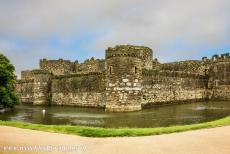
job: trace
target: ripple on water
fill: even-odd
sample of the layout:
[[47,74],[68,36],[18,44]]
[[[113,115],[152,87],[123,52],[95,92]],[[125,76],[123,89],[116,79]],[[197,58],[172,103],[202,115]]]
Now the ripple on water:
[[211,107],[207,106],[196,106],[198,107],[193,107],[192,110],[225,110],[229,108],[219,107],[215,107],[211,106],[213,107],[209,106]]
[[24,113],[19,114],[17,116],[11,117],[10,116],[10,120],[14,121],[23,120],[28,118],[28,114]]
[[[161,120],[161,121],[174,120],[182,120],[197,119],[202,119],[203,117],[198,115],[190,116],[192,115],[186,116],[183,115],[183,116],[170,117],[162,119]],[[159,119],[157,118],[153,118],[150,120],[155,121],[159,121]]]
[[79,113],[56,113],[52,114],[53,117],[60,118],[105,118],[110,117],[110,115],[102,114],[93,114]]
[[82,120],[76,119],[77,120],[72,120],[71,123],[78,125],[102,125],[105,123],[103,121],[99,120],[88,120],[90,119],[86,120]]

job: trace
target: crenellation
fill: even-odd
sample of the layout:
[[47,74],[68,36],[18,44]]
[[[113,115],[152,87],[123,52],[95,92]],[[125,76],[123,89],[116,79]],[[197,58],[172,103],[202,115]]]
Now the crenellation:
[[198,73],[199,71],[199,69],[202,65],[202,61],[198,60],[189,60],[185,61],[182,61],[167,63],[160,64],[157,68],[159,70],[177,71],[187,72]]
[[101,59],[94,59],[93,57],[90,59],[85,60],[83,63],[75,63],[74,73],[82,73],[97,72],[103,72],[105,69],[105,60]]
[[213,55],[212,58],[207,60],[206,62],[212,63],[217,62],[226,62],[230,61],[230,57],[229,53],[224,53],[219,55],[217,54]]
[[28,79],[32,79],[37,78],[35,77],[39,74],[49,74],[51,73],[45,70],[37,69],[35,70],[30,70],[22,71],[21,74],[21,79],[28,80]]
[[205,62],[209,61],[207,60],[209,59],[205,56],[206,57],[202,57],[202,61]]
[[74,66],[72,62],[68,60],[58,59],[60,60],[51,60],[44,59],[40,60],[40,69],[48,71],[51,73],[53,73],[55,75],[62,75],[69,74],[73,72]]

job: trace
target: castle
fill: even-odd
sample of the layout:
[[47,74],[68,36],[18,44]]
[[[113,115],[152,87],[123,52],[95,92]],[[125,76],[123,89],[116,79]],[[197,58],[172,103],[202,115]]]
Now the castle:
[[202,60],[195,60],[167,63],[159,63],[157,59],[153,59],[153,53],[150,48],[141,46],[120,45],[113,48],[109,47],[106,51],[105,59],[96,59],[92,58],[87,60],[82,64],[77,61],[73,62],[61,59],[57,60],[48,60],[44,59],[40,60],[40,69],[28,71],[22,71],[21,78],[16,85],[16,90],[19,95],[22,102],[29,103],[36,105],[68,105],[86,107],[105,108],[106,111],[118,112],[133,111],[137,111],[149,106],[166,104],[191,102],[209,100],[230,100],[230,59],[229,54],[215,55],[210,59],[203,57]]

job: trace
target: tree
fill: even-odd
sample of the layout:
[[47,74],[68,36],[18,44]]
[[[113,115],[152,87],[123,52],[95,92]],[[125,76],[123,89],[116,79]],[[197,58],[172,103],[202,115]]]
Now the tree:
[[15,105],[19,103],[19,100],[15,92],[15,88],[14,86],[16,82],[16,75],[15,77],[14,72],[15,68],[14,67],[7,58],[2,54],[0,54],[0,105],[4,107],[8,107],[12,108]]

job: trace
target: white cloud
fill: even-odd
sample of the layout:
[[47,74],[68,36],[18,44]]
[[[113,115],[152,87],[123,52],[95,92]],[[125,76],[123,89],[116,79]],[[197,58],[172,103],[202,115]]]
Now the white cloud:
[[[64,44],[68,45],[72,38],[81,33],[93,32],[102,34],[94,38],[89,47],[93,52],[94,50],[104,52],[103,50],[109,46],[113,46],[117,44],[133,44],[149,46],[156,52],[155,54],[163,60],[177,59],[182,58],[191,58],[196,54],[207,47],[212,48],[217,48],[225,45],[229,42],[230,26],[230,0],[148,0],[67,0],[12,0],[10,1],[0,0],[0,49],[6,49],[5,53],[11,57],[15,54],[22,55],[16,58],[12,58],[20,70],[31,63],[35,64],[36,57],[52,57],[49,46],[45,42],[41,41],[54,36],[62,39]],[[15,39],[23,39],[32,44],[27,47],[24,47],[20,54],[16,53],[20,49],[13,43]],[[173,42],[181,41],[181,48],[173,48]],[[43,53],[37,52],[30,53],[31,50],[38,51],[42,49]],[[75,57],[80,56],[81,52],[77,52]],[[90,53],[92,56],[96,53]],[[100,52],[98,55],[102,55]]]

